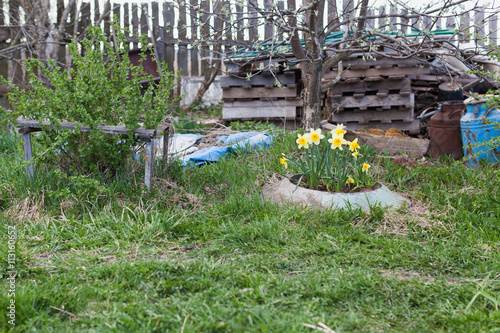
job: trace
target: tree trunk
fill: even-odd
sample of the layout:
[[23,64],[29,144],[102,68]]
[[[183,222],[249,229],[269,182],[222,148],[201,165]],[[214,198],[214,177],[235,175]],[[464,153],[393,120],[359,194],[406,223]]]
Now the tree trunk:
[[216,76],[219,71],[216,65],[215,65],[209,69],[205,74],[204,76],[204,80],[198,91],[196,96],[192,103],[192,105],[196,105],[200,104],[205,93],[207,91],[214,80]]
[[301,65],[303,84],[303,116],[302,123],[304,131],[309,131],[309,129],[318,129],[321,119],[322,114],[321,101],[321,60],[310,62],[305,62]]

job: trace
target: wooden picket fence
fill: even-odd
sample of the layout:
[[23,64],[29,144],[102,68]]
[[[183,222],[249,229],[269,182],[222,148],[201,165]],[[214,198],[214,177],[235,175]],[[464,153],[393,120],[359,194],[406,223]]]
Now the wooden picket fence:
[[[110,21],[114,15],[122,27],[131,32],[126,34],[130,51],[140,47],[139,35],[146,35],[157,51],[159,60],[167,63],[170,71],[180,70],[183,76],[199,76],[207,70],[206,64],[203,60],[217,55],[213,54],[208,46],[198,48],[194,47],[206,30],[217,25],[216,18],[211,18],[191,7],[196,5],[205,12],[218,11],[226,7],[230,19],[236,19],[250,14],[252,18],[248,19],[249,26],[241,25],[232,30],[232,34],[223,36],[221,41],[226,49],[271,36],[274,28],[270,23],[258,28],[256,25],[258,21],[256,11],[249,5],[243,6],[237,5],[228,0],[215,1],[203,0],[185,0],[189,4],[177,5],[171,1],[142,3],[138,2],[122,3],[113,3],[107,6],[98,0],[82,2],[79,6],[73,6],[70,10],[66,24],[65,32],[70,36],[77,37],[85,32],[86,28],[97,23],[107,32],[111,30]],[[423,30],[449,28],[464,31],[458,41],[472,43],[477,46],[483,46],[487,44],[498,45],[497,14],[489,10],[471,11],[460,17],[446,16],[439,20],[431,27],[429,19],[416,17],[406,20],[388,15],[398,13],[405,13],[404,9],[393,7],[380,6],[369,10],[368,15],[377,17],[368,20],[368,26],[387,31],[409,31],[408,27],[403,25],[410,23]],[[10,47],[9,43],[20,30],[12,23],[27,17],[29,13],[23,13],[20,0],[0,0],[0,8],[9,6],[8,10],[0,11],[0,50]],[[11,55],[14,60],[0,59],[0,75],[11,78],[16,82],[24,82],[23,60],[29,57],[29,53],[19,51]],[[345,12],[340,8],[336,8],[334,1],[324,1],[320,11],[323,17],[322,24],[332,20],[343,21],[346,17],[337,17],[337,12]],[[288,4],[298,7],[302,4],[302,0],[289,1],[259,0],[266,9],[276,4],[280,9],[292,9]],[[66,40],[58,43],[57,60],[63,64],[67,63],[67,48],[64,44],[70,41]],[[56,22],[60,20],[68,0],[57,0],[56,9]],[[349,9],[353,8],[353,0],[343,0],[343,7]],[[194,24],[198,18],[210,21],[207,25]],[[468,32],[476,36],[471,39],[466,36]],[[9,25],[5,24],[9,16]]]

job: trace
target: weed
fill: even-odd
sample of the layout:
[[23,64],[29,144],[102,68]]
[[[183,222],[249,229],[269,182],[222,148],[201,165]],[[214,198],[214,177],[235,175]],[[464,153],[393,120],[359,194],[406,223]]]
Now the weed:
[[[174,165],[167,170],[167,177],[158,179],[150,195],[140,188],[142,175],[118,175],[113,181],[76,185],[72,179],[58,178],[52,170],[37,166],[35,181],[25,177],[18,137],[0,136],[0,233],[0,256],[6,258],[8,225],[17,227],[16,329],[46,331],[238,331],[303,332],[305,323],[322,323],[336,331],[398,331],[419,332],[442,331],[493,331],[500,326],[499,300],[500,244],[499,166],[493,165],[470,169],[459,163],[433,161],[433,165],[409,169],[382,158],[377,170],[382,183],[419,201],[418,205],[391,212],[375,206],[368,213],[355,208],[321,211],[292,206],[280,207],[262,199],[259,188],[282,170],[276,155],[293,153],[296,136],[277,133],[269,150],[242,154],[200,168],[184,169]],[[7,289],[0,290],[0,329],[8,331],[6,311],[9,300]],[[68,188],[69,196],[51,194]],[[0,272],[4,278],[8,271],[3,263]],[[100,197],[94,201],[85,189]],[[100,185],[106,187],[106,192],[99,192]]]

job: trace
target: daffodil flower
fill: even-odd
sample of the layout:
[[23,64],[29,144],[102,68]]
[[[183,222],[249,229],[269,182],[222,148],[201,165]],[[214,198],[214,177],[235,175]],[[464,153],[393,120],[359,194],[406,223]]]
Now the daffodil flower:
[[357,141],[358,141],[358,138],[357,138],[351,142],[348,142],[349,146],[350,146],[349,149],[351,151],[356,151],[356,149],[360,148],[360,146]]
[[332,136],[335,135],[344,135],[346,133],[345,126],[342,124],[338,124],[335,129],[334,128],[331,132]]
[[284,158],[280,158],[280,163],[285,166],[284,167],[286,170],[288,167],[286,158],[282,157]]
[[367,170],[372,166],[366,163],[363,163],[362,170],[363,172],[367,172]]
[[342,145],[347,144],[347,141],[344,139],[343,134],[339,135],[335,134],[333,134],[331,139],[328,139],[328,142],[331,143],[331,149],[336,149],[343,150]]
[[359,154],[359,152],[355,151],[351,154],[356,160]]
[[307,149],[309,148],[309,144],[307,136],[299,134],[298,135],[298,139],[296,141],[297,144],[299,149],[302,148]]
[[347,180],[346,179],[346,184],[351,184],[355,182],[353,178],[349,176]]
[[321,133],[321,129],[317,129],[315,130],[311,129],[309,135],[311,142],[312,143],[316,145],[319,145],[321,140],[324,139],[324,135]]

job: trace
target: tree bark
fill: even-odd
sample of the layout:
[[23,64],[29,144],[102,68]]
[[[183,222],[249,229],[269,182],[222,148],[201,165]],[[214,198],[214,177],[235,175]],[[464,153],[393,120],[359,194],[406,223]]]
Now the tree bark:
[[321,100],[321,78],[322,60],[317,60],[312,62],[305,62],[301,64],[303,84],[303,116],[302,123],[304,131],[309,131],[309,129],[315,129],[319,128],[322,113]]

